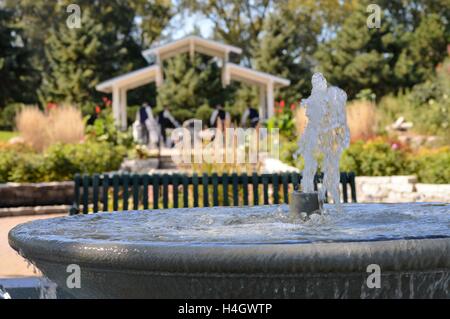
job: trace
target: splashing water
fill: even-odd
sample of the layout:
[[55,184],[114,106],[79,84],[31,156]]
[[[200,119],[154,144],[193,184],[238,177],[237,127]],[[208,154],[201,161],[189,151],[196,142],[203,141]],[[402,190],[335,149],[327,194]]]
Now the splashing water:
[[298,153],[302,155],[304,159],[304,169],[302,173],[303,177],[301,183],[302,191],[306,193],[314,192],[314,177],[317,171],[318,165],[317,157],[322,158],[321,168],[324,174],[323,183],[322,187],[319,192],[319,198],[324,201],[326,192],[330,192],[332,200],[336,204],[340,204],[339,182],[340,180],[339,161],[343,150],[349,146],[350,138],[350,132],[347,124],[345,108],[347,97],[346,93],[342,89],[333,86],[327,87],[327,81],[321,73],[315,73],[312,78],[312,88],[311,95],[302,103],[306,108],[306,115],[308,119],[308,123],[300,140]]
[[7,293],[3,286],[0,285],[0,299],[11,299],[11,297],[8,292]]

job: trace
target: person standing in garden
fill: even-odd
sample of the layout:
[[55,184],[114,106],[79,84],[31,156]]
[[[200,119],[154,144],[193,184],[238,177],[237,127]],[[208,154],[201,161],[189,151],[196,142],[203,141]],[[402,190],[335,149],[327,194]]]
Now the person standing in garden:
[[210,118],[210,124],[212,128],[217,128],[223,131],[224,130],[226,126],[226,122],[229,121],[230,117],[229,113],[225,111],[224,107],[220,104],[218,104],[215,109]]
[[241,118],[241,125],[242,127],[246,127],[257,128],[259,124],[260,120],[259,113],[257,109],[251,107],[247,107],[243,114]]
[[147,103],[143,103],[136,115],[136,120],[133,126],[133,135],[135,140],[145,145],[149,145],[150,148],[155,148],[158,142],[157,124],[154,118],[151,106]]
[[172,145],[168,145],[168,141],[167,137],[166,130],[170,128],[176,128],[180,127],[180,125],[176,119],[172,116],[167,106],[165,106],[163,110],[159,113],[158,118],[158,122],[160,130],[160,135],[163,143],[165,144],[162,144],[166,146],[170,146]]

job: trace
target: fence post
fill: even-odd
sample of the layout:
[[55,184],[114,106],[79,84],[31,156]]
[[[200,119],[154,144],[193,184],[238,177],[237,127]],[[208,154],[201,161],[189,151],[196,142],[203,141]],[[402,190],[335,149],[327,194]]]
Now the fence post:
[[185,175],[184,174],[182,178],[183,188],[183,205],[185,208],[189,207],[189,201],[188,197],[189,191],[189,181],[187,176]]
[[119,190],[119,177],[117,174],[113,176],[113,211],[117,211],[118,209]]
[[133,201],[133,210],[138,210],[139,208],[139,176],[136,174],[135,173],[132,177],[132,183]]
[[288,204],[289,202],[289,192],[288,175],[285,173],[283,173],[281,177],[283,186],[283,193],[284,203]]
[[279,175],[275,173],[273,174],[272,175],[273,195],[273,203],[275,204],[279,204]]
[[223,195],[223,205],[225,206],[229,206],[228,190],[228,186],[229,180],[228,174],[223,174],[222,177]]
[[344,203],[348,203],[348,197],[347,184],[348,182],[347,177],[347,173],[343,172],[341,172],[340,175],[340,182],[342,186],[343,200]]
[[209,196],[208,192],[209,182],[209,178],[207,174],[205,172],[202,177],[203,195],[203,207],[209,207]]
[[213,173],[212,177],[213,191],[213,206],[219,206],[218,186],[218,177],[217,173]]
[[249,205],[248,182],[248,176],[245,172],[241,177],[242,178],[243,194],[243,204],[244,206],[248,206]]
[[143,204],[143,208],[146,210],[148,210],[149,204],[149,199],[148,195],[149,187],[148,189],[149,183],[149,177],[147,174],[142,176],[143,188],[143,194],[142,198]]
[[253,203],[254,205],[258,205],[259,203],[259,177],[255,171],[252,175],[253,196]]
[[81,180],[81,176],[78,174],[76,174],[74,178],[74,200],[71,208],[69,213],[70,215],[74,215],[79,214],[80,193]]
[[263,174],[262,178],[263,186],[263,201],[264,205],[268,205],[269,204],[268,189],[268,178],[267,174]]
[[123,189],[123,211],[129,210],[128,209],[129,189],[129,176],[128,174],[124,174],[122,175]]
[[178,192],[179,178],[178,174],[173,174],[172,176],[173,200],[173,206],[174,208],[178,208]]
[[163,208],[166,209],[168,208],[168,199],[169,197],[168,192],[169,176],[166,174],[165,173],[162,177],[163,189]]
[[348,172],[348,178],[350,182],[351,192],[352,202],[356,203],[357,201],[356,191],[355,174],[354,172],[350,172],[349,174]]
[[90,177],[86,175],[84,175],[83,178],[83,194],[82,198],[83,208],[83,214],[87,214],[88,213],[89,205],[89,191],[90,181]]
[[98,212],[98,208],[99,192],[99,175],[94,173],[92,182],[93,196],[93,212],[96,213]]
[[108,206],[108,196],[109,180],[109,176],[106,174],[103,175],[103,180],[102,184],[103,184],[102,196],[102,200],[103,208],[102,206],[103,211],[107,212],[109,210]]
[[239,198],[238,193],[239,189],[238,180],[238,175],[235,173],[233,173],[232,176],[232,182],[233,200],[233,206],[239,206]]
[[195,172],[192,177],[193,191],[193,206],[195,207],[199,207],[198,198],[198,191],[199,181],[198,176]]

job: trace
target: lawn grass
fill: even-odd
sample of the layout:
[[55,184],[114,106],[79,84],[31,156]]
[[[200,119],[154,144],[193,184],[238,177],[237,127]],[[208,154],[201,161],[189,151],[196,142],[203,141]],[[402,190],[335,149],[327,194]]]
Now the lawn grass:
[[18,135],[18,133],[17,132],[9,131],[0,131],[0,141],[6,142],[10,139]]

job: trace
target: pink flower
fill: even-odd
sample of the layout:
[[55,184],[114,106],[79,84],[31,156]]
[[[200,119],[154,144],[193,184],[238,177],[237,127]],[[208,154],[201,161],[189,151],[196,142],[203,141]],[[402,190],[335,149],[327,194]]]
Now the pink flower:
[[399,144],[395,143],[394,142],[391,146],[392,149],[394,150],[398,150],[400,148]]
[[50,102],[48,104],[47,102],[46,109],[49,111],[56,108],[57,106],[57,104]]
[[106,97],[102,97],[102,100],[105,106],[108,107],[112,104],[112,102],[109,98],[105,96]]

